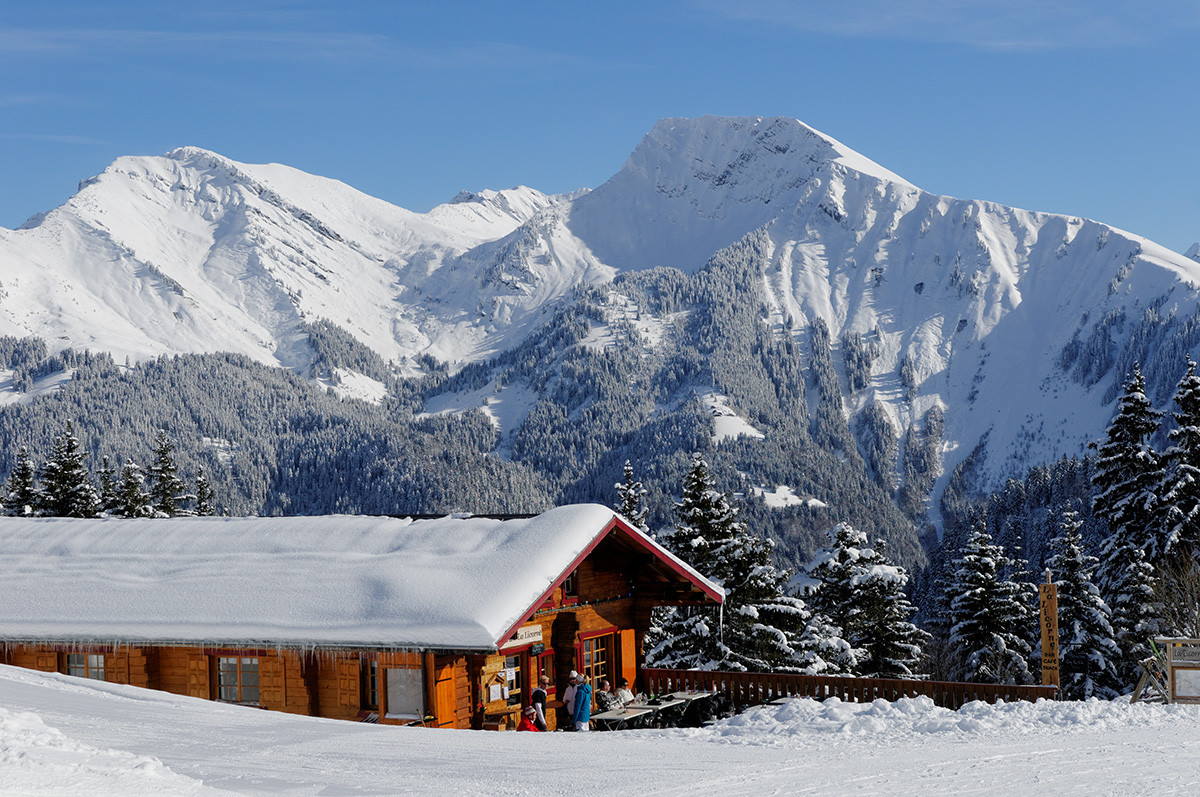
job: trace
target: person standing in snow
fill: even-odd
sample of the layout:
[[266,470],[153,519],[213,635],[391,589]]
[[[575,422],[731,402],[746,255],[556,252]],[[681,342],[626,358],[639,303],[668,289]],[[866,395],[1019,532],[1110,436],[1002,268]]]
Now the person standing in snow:
[[592,693],[592,687],[588,682],[587,675],[579,675],[577,687],[574,698],[575,707],[573,713],[574,726],[576,731],[590,731],[590,724]]
[[569,675],[568,685],[564,691],[562,699],[564,708],[567,716],[566,730],[574,730],[574,700],[578,687],[578,683],[579,675],[576,671],[572,670]]
[[549,684],[549,678],[543,674],[539,678],[537,687],[532,691],[531,698],[531,706],[535,711],[535,717],[534,722],[539,731],[546,731],[547,729],[545,710],[547,698],[547,688]]

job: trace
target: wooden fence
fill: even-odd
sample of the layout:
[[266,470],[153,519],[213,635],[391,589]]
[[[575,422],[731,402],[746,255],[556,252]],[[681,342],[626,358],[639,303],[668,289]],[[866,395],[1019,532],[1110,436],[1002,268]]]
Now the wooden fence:
[[727,695],[736,706],[754,705],[785,697],[805,697],[817,699],[836,697],[845,702],[869,702],[879,698],[893,701],[902,697],[928,696],[939,706],[956,710],[966,703],[975,700],[993,703],[999,701],[1034,701],[1040,698],[1055,699],[1055,686],[1030,686],[914,680],[813,676],[779,673],[747,673],[689,670],[642,669],[643,691],[658,694],[687,690],[710,691]]

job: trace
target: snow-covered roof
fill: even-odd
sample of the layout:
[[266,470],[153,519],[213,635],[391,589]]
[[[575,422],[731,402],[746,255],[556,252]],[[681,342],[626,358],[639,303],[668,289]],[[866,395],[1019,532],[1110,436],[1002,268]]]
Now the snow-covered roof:
[[656,555],[707,594],[721,596],[721,590],[600,504],[558,507],[530,519],[446,518],[419,520],[361,516],[135,519],[0,518],[0,639],[94,642],[256,643],[285,646],[330,645],[410,648],[493,649],[537,607],[545,594],[613,528]]

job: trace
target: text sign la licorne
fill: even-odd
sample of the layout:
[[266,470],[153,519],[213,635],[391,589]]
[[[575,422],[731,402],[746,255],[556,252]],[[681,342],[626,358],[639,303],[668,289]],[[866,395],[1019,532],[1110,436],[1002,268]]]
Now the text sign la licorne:
[[542,629],[540,625],[534,625],[520,627],[512,638],[501,647],[502,650],[518,647],[541,642],[543,638],[542,633]]

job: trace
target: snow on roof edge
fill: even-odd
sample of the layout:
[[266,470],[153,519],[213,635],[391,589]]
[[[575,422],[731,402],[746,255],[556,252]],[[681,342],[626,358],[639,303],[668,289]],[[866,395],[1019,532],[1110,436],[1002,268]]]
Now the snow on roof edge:
[[541,605],[539,597],[619,524],[633,541],[718,601],[725,592],[606,506],[587,504],[558,507],[528,519],[450,518],[423,520],[358,516],[311,516],[288,518],[184,518],[165,520],[0,519],[0,550],[10,565],[0,591],[0,641],[115,647],[143,644],[302,649],[320,646],[389,649],[494,650]]

